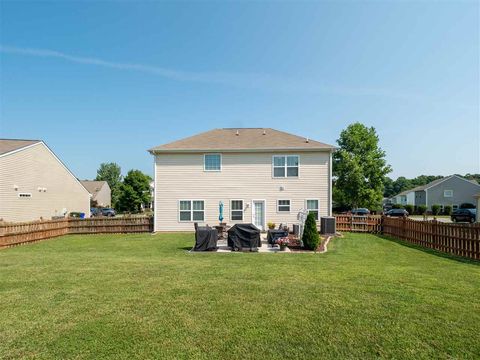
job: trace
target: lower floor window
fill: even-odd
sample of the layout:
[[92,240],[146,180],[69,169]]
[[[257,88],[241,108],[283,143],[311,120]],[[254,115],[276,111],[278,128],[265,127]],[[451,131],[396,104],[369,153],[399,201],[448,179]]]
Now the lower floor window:
[[318,220],[319,218],[319,201],[315,199],[307,199],[306,202],[306,209],[307,209],[309,213],[313,213],[315,215],[315,219]]
[[278,200],[277,205],[277,211],[280,212],[290,212],[290,200]]
[[179,221],[204,221],[204,200],[180,200],[179,205]]
[[243,221],[243,200],[231,200],[231,220],[234,221]]

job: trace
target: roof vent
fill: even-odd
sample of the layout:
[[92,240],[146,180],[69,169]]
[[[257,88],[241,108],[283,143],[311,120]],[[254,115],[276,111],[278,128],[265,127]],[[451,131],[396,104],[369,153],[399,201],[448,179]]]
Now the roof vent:
[[237,129],[236,134],[236,136],[239,136],[239,131]]
[[266,131],[264,129],[263,131],[263,135],[266,135]]
[[305,142],[308,143],[309,143],[309,137],[308,139],[307,137]]

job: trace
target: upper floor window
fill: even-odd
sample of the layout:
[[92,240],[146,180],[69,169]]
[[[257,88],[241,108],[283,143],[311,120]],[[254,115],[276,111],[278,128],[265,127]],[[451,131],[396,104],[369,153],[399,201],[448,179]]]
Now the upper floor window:
[[453,190],[444,190],[444,197],[453,197]]
[[205,154],[204,157],[204,171],[221,171],[221,154]]
[[280,156],[273,156],[273,177],[298,177],[299,171],[299,155],[282,155]]

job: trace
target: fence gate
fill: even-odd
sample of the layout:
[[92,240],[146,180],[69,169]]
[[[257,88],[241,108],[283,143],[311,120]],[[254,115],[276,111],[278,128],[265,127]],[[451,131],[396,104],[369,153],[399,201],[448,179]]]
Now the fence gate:
[[368,220],[368,216],[358,215],[352,215],[351,220],[351,231],[356,232],[367,232],[369,231],[368,224],[369,224]]

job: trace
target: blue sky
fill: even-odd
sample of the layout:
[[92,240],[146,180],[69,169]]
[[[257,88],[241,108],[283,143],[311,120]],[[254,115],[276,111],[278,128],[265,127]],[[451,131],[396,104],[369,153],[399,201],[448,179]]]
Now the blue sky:
[[357,121],[376,128],[393,170],[392,177],[426,174],[480,173],[479,66],[479,2],[469,2],[228,2],[26,2],[1,1],[0,6],[0,137],[44,139],[79,178],[94,178],[99,163],[113,161],[121,165],[123,172],[136,168],[151,174],[153,160],[145,149],[216,127],[272,127],[333,144],[344,127]]

